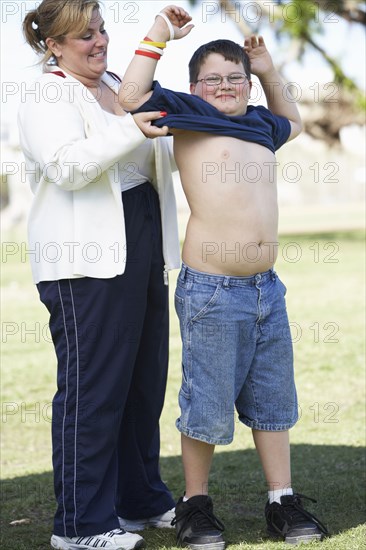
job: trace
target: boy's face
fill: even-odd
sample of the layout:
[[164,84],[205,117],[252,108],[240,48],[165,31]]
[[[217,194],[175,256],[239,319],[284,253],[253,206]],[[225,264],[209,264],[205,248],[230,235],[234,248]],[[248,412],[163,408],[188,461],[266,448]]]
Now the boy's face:
[[[225,59],[221,54],[215,53],[210,53],[200,68],[196,83],[190,83],[190,93],[200,97],[215,107],[221,112],[229,116],[242,115],[246,113],[252,83],[246,76],[244,82],[240,83],[234,83],[236,79],[241,80],[239,75],[245,75],[245,71],[242,63],[236,63]],[[207,78],[214,75],[225,77],[220,84],[212,85],[208,83]],[[229,81],[228,76],[231,77],[232,82]],[[206,82],[202,80],[200,79],[206,79]]]

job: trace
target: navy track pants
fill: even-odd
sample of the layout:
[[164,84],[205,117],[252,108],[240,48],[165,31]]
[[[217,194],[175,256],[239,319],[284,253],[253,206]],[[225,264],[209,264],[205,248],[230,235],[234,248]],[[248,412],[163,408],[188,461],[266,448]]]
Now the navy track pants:
[[53,400],[52,437],[55,493],[58,505],[54,523],[54,534],[61,536],[83,536],[97,534],[119,527],[117,516],[133,519],[149,517],[163,513],[174,506],[173,498],[160,476],[159,467],[160,438],[159,421],[165,395],[168,361],[168,288],[164,283],[163,273],[164,265],[161,247],[161,226],[158,196],[150,184],[146,183],[123,193],[127,244],[127,261],[125,274],[108,279],[81,278],[38,283],[41,300],[50,311],[50,328],[58,361],[57,390]]

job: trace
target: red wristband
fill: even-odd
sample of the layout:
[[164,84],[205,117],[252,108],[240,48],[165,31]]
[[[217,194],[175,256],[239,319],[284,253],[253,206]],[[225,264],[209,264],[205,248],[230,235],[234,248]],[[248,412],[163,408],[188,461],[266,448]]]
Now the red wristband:
[[135,50],[135,54],[144,56],[152,58],[158,60],[160,60],[161,56],[160,55],[153,52],[149,52],[144,50]]

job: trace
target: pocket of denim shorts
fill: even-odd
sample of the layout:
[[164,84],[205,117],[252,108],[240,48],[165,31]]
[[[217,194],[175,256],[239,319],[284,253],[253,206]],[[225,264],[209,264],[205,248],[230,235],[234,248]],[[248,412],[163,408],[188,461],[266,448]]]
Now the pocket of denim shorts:
[[203,284],[201,283],[193,285],[189,293],[190,299],[190,310],[191,322],[197,321],[210,311],[210,310],[216,303],[220,294],[222,287],[222,282],[220,281],[217,285]]

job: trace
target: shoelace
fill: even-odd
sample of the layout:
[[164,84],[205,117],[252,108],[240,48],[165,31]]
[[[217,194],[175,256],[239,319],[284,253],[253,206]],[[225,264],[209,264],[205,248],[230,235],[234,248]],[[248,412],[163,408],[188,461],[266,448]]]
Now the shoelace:
[[289,515],[295,520],[302,520],[304,517],[312,521],[321,531],[324,535],[329,535],[328,531],[324,524],[311,513],[304,509],[302,505],[301,499],[305,499],[314,503],[318,502],[315,499],[299,493],[295,493],[293,501],[291,503],[283,505],[284,508]]
[[177,522],[183,520],[182,526],[177,534],[179,539],[181,533],[189,521],[194,518],[195,523],[198,527],[203,528],[210,528],[214,527],[220,531],[224,531],[225,528],[222,522],[215,516],[211,510],[202,507],[198,505],[188,507],[184,510],[172,520],[171,525],[175,526]]

